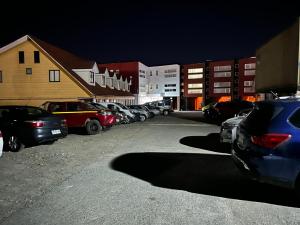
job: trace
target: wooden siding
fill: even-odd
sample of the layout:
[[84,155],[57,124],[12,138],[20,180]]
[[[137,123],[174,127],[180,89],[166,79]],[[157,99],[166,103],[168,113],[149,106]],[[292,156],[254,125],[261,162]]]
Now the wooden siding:
[[[76,82],[69,77],[66,72],[61,70],[56,64],[51,61],[49,57],[44,54],[41,50],[36,48],[29,40],[1,54],[0,55],[0,71],[2,71],[3,82],[0,85],[0,105],[9,104],[24,104],[39,105],[48,100],[75,100],[79,97],[89,97],[88,93],[83,90]],[[49,70],[60,70],[60,82],[49,82]],[[25,55],[25,64],[19,64],[18,51],[24,51]],[[34,63],[34,51],[40,51],[40,63]],[[32,74],[27,76],[26,72],[26,68],[32,68]]]

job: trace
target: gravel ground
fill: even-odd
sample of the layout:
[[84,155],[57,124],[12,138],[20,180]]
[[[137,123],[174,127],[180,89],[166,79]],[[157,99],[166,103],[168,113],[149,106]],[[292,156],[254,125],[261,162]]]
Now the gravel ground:
[[290,191],[266,185],[257,184],[240,175],[234,166],[225,147],[218,144],[216,137],[220,127],[192,120],[198,113],[176,113],[168,117],[157,117],[146,122],[118,126],[94,136],[71,134],[51,145],[43,145],[29,148],[17,153],[5,152],[0,161],[0,176],[2,181],[0,185],[0,224],[139,224],[278,224],[300,224],[300,211]]

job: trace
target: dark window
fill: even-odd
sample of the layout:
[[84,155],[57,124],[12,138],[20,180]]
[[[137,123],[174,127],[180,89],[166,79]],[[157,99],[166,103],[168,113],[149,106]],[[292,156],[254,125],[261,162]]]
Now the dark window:
[[49,70],[49,82],[60,82],[60,71],[58,70]]
[[50,103],[49,107],[48,108],[49,111],[52,112],[61,112],[66,111],[65,106],[66,104],[62,102],[58,102],[60,103]]
[[2,71],[0,71],[0,83],[2,83],[3,82]]
[[289,119],[289,122],[293,125],[298,128],[300,128],[300,108],[298,108]]
[[90,72],[90,83],[94,83],[95,79],[94,72]]
[[32,68],[26,68],[26,73],[27,75],[31,75],[32,73]]
[[25,60],[24,51],[19,51],[19,64],[24,64],[25,62]]
[[34,51],[34,63],[40,63],[40,56],[39,51]]
[[80,111],[81,110],[79,104],[75,102],[73,103],[67,103],[67,111]]

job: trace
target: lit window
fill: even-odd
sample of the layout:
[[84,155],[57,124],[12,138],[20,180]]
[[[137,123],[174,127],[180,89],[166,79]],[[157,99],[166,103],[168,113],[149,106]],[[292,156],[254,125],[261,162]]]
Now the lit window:
[[231,82],[215,82],[214,85],[214,87],[230,87],[231,86]]
[[250,64],[245,64],[244,68],[247,69],[255,69],[256,68],[256,64],[254,63],[248,63]]
[[245,70],[244,73],[245,76],[248,76],[255,75],[255,70]]
[[202,88],[203,86],[203,84],[201,83],[196,83],[194,84],[188,84],[188,88]]
[[188,94],[202,94],[203,90],[201,89],[188,89]]
[[214,66],[214,71],[230,71],[231,69],[231,65],[228,65],[224,66]]
[[188,74],[188,79],[199,79],[203,78],[203,74]]
[[189,71],[188,72],[189,74],[194,73],[203,73],[203,68],[191,68],[187,70]]
[[250,87],[254,85],[254,81],[244,81],[244,86]]
[[254,93],[255,92],[255,88],[253,87],[245,87],[244,89],[244,93]]
[[215,72],[214,75],[214,77],[231,77],[231,72]]
[[214,88],[214,93],[218,94],[221,93],[231,93],[231,92],[230,88]]
[[49,82],[60,82],[60,71],[58,70],[49,70]]

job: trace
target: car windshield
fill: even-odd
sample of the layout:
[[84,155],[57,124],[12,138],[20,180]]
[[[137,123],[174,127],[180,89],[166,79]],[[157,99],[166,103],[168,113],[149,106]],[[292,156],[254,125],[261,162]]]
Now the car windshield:
[[90,105],[97,108],[97,109],[101,109],[105,110],[108,108],[98,103],[90,103]]
[[115,103],[123,109],[128,110],[128,108],[122,104],[120,103]]

